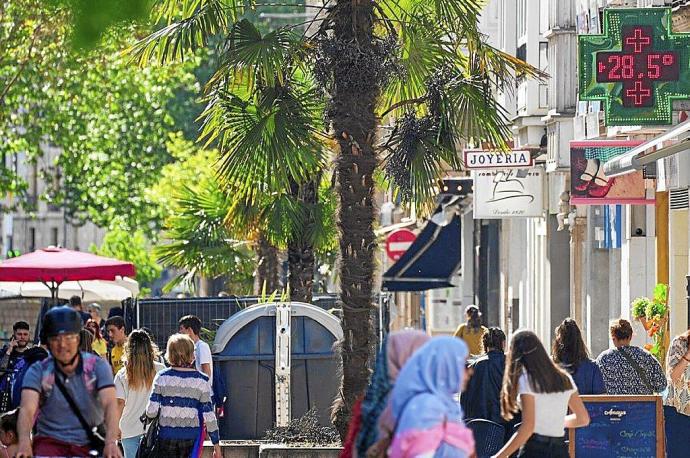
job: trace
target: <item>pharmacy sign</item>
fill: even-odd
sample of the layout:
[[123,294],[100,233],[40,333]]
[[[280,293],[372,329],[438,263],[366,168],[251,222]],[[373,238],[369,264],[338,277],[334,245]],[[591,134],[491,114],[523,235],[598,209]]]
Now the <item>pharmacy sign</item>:
[[579,100],[603,101],[606,126],[672,124],[672,104],[674,99],[690,99],[690,34],[676,34],[671,31],[671,8],[609,8],[604,11],[604,33],[599,35],[579,35]]

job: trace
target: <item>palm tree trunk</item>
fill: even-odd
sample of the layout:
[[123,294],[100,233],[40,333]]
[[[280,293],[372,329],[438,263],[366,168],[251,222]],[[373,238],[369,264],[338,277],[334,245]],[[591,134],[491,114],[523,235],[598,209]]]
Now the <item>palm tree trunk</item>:
[[[342,323],[345,339],[342,352],[343,362],[343,400],[346,407],[352,406],[365,389],[369,376],[368,363],[371,341],[373,337],[370,315],[375,264],[374,259],[376,244],[373,224],[375,215],[373,174],[377,165],[376,153],[373,145],[377,126],[375,111],[380,89],[375,81],[363,81],[361,75],[371,74],[366,67],[377,64],[366,58],[349,58],[346,63],[333,69],[333,84],[330,115],[335,134],[339,144],[339,156],[337,162],[338,191],[340,200],[339,219],[341,264],[340,269],[341,298],[343,303],[343,319]],[[339,0],[332,11],[334,40],[355,47],[362,56],[374,56],[374,5],[372,0]],[[348,411],[337,416],[336,426],[343,438],[346,433]]]
[[258,262],[255,280],[254,290],[256,295],[261,295],[265,284],[265,291],[269,294],[280,289],[278,250],[261,234],[255,248]]
[[[307,231],[309,227],[315,224],[313,213],[310,212],[299,233],[293,234],[293,238],[288,243],[288,281],[291,300],[300,302],[311,303],[314,279],[315,260],[314,245],[309,242]],[[301,185],[291,182],[291,194],[303,203],[306,209],[310,209],[318,203],[318,187],[320,176],[309,182]]]

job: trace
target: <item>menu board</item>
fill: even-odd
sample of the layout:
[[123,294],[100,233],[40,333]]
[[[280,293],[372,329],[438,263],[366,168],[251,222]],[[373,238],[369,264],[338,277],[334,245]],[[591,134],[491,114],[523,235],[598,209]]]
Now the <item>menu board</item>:
[[570,430],[570,455],[576,457],[599,458],[663,458],[665,454],[663,409],[661,396],[581,396],[590,416],[590,425],[584,428]]

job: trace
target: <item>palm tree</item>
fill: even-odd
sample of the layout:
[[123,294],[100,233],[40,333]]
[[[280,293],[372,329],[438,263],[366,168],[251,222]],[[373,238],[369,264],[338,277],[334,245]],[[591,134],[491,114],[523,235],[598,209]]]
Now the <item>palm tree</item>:
[[[484,142],[504,149],[510,133],[504,109],[495,102],[492,92],[496,87],[510,87],[517,76],[540,76],[539,72],[518,59],[487,46],[477,28],[482,1],[476,0],[324,0],[304,33],[301,24],[261,35],[249,21],[240,18],[245,10],[262,2],[238,0],[160,0],[160,18],[169,24],[142,41],[134,51],[143,62],[153,58],[166,61],[182,58],[191,50],[205,46],[213,34],[226,35],[225,53],[207,90],[209,100],[204,135],[219,140],[223,178],[240,189],[236,196],[251,206],[258,194],[289,189],[291,181],[304,187],[314,175],[327,172],[323,147],[330,141],[335,154],[334,174],[339,202],[340,293],[343,304],[344,406],[351,406],[366,387],[373,330],[369,318],[373,303],[373,282],[375,270],[375,174],[381,169],[405,198],[428,204],[433,196],[433,185],[446,167],[456,168],[461,165],[456,149],[461,144]],[[229,98],[238,99],[235,105],[223,108],[218,103]],[[317,121],[322,110],[328,126],[321,130]],[[315,102],[325,98],[325,108]],[[344,420],[336,425],[344,432]]]
[[225,222],[231,203],[231,198],[222,191],[214,179],[206,179],[193,188],[184,186],[175,197],[175,211],[165,222],[165,229],[162,237],[165,243],[154,247],[154,253],[161,264],[183,270],[181,274],[167,285],[165,289],[171,289],[180,283],[192,288],[197,277],[214,278],[224,275],[240,281],[240,290],[251,276],[253,262],[246,242],[234,239]]

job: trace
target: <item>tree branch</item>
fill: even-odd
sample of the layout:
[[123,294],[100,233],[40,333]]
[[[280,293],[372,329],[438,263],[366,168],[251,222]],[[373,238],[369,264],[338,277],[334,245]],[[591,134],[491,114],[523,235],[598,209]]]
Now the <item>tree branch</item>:
[[33,52],[35,44],[42,26],[42,23],[39,23],[34,30],[31,42],[28,53],[26,57],[20,65],[16,72],[10,80],[5,86],[3,90],[0,94],[0,106],[4,105],[4,100],[12,86],[16,83],[19,77],[25,69],[32,57]]
[[426,101],[429,98],[426,96],[413,99],[409,99],[398,102],[391,106],[378,117],[381,119],[387,115],[393,111],[403,106],[422,103]]

